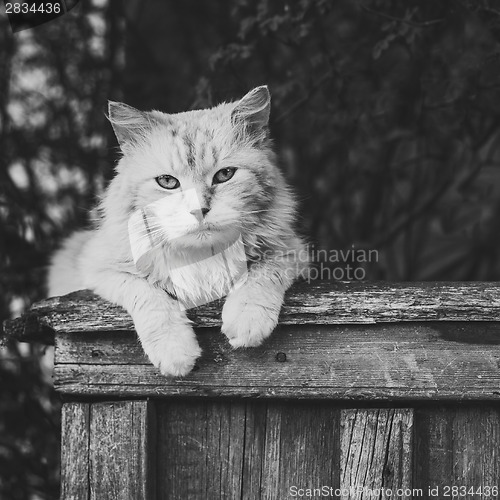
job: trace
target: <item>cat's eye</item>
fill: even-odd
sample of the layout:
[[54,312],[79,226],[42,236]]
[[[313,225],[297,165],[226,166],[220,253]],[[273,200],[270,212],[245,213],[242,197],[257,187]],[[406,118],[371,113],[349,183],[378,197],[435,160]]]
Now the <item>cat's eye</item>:
[[165,189],[169,189],[169,190],[178,188],[180,186],[180,182],[175,177],[168,175],[162,175],[155,178],[156,181],[159,186]]
[[224,168],[220,170],[214,175],[213,179],[213,183],[216,184],[227,182],[229,180],[233,177],[236,170],[236,168],[232,167],[227,167],[229,168]]

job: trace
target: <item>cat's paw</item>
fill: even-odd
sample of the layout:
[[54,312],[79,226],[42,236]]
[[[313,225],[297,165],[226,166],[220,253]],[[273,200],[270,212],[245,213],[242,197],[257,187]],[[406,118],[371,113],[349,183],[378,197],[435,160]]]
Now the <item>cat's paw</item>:
[[234,348],[245,347],[255,347],[261,344],[271,333],[277,325],[279,313],[281,305],[281,301],[270,301],[268,305],[262,305],[253,300],[251,296],[240,290],[234,294],[228,297],[222,311],[222,331],[228,338],[230,343]]
[[[201,353],[201,349],[196,339],[193,329],[188,325],[177,327],[175,337],[171,338],[167,334],[163,338],[155,343],[150,349],[145,349],[147,354],[153,365],[159,369],[162,375],[169,377],[180,377],[185,376],[190,373]],[[183,332],[178,330],[183,328]]]

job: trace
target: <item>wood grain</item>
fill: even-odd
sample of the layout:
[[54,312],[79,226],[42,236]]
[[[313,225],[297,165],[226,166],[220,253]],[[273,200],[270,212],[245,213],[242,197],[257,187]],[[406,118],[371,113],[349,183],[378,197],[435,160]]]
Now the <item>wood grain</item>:
[[[389,498],[411,498],[405,489],[421,488],[425,497],[430,487],[449,485],[493,486],[500,475],[500,288],[497,283],[426,283],[422,284],[358,283],[321,283],[297,285],[288,293],[277,330],[260,348],[234,351],[220,332],[220,302],[191,311],[203,354],[193,372],[184,378],[170,379],[161,376],[145,356],[127,313],[86,291],[37,303],[27,315],[6,325],[7,332],[12,338],[50,342],[56,334],[54,385],[67,398],[129,398],[112,402],[66,403],[63,409],[63,499],[156,499],[223,498],[281,500],[289,497],[293,486],[311,491],[324,485],[332,488],[383,487],[402,491]],[[488,406],[423,406],[415,411],[409,408],[339,409],[331,400],[343,405],[392,405],[425,402],[497,402]],[[373,498],[353,489],[342,498]],[[148,397],[169,397],[154,403],[144,400]],[[159,415],[159,430],[155,431],[155,416]]]
[[[341,411],[340,476],[341,499],[346,500],[362,500],[370,498],[411,500],[412,474],[413,409],[352,409]],[[378,495],[373,492],[380,489]]]
[[245,402],[220,402],[204,401],[200,402],[179,401],[161,404],[159,410],[159,427],[158,440],[160,452],[159,470],[169,472],[159,476],[159,499],[189,499],[196,500],[202,498],[239,498],[242,490],[242,468],[245,445]]
[[156,500],[156,445],[155,411],[152,401],[116,401],[114,402],[92,403],[90,410],[90,441],[89,460],[90,500],[121,500],[125,499],[144,500]]
[[61,500],[88,500],[90,491],[89,478],[89,452],[90,430],[90,403],[71,402],[63,404],[62,409],[61,441],[62,445],[61,450]]
[[[440,497],[444,496],[446,486],[454,486],[478,489],[487,486],[499,486],[500,472],[500,406],[483,405],[479,406],[454,407],[446,406],[417,409],[415,420],[415,485],[427,493],[430,488],[439,488]],[[478,498],[497,499],[498,495],[485,495],[483,491],[482,495],[462,494],[460,498]],[[424,498],[430,498],[427,494]]]
[[266,434],[269,427],[268,423],[267,402],[261,401],[246,401],[245,429],[245,451],[242,469],[242,481],[241,500],[248,500],[261,499],[264,489],[269,484],[273,482],[274,476],[268,476],[264,467],[264,461],[269,453],[268,449],[277,444],[266,441]]
[[57,390],[67,394],[129,396],[156,396],[160,395],[321,398],[352,400],[500,400],[500,323],[482,323],[430,322],[371,325],[317,326],[282,326],[259,348],[234,351],[217,329],[204,329],[197,334],[203,351],[196,370],[181,380],[162,377],[146,358],[133,333],[58,334],[54,380]]
[[293,493],[300,489],[305,492],[309,490],[320,489],[324,486],[335,489],[339,487],[339,410],[331,405],[314,402],[274,402],[267,405],[266,434],[262,478],[261,499],[266,500],[285,500],[298,496]]
[[216,499],[221,498],[240,499],[284,500],[290,498],[290,486],[295,485],[302,488],[326,485],[338,486],[338,447],[339,411],[330,405],[276,402],[213,401],[209,400],[196,401],[173,400],[159,404],[159,432],[158,436],[159,470],[169,472],[158,476],[159,499],[180,500]]
[[[446,283],[378,283],[317,281],[319,282],[297,284],[288,291],[280,319],[281,325],[292,325],[369,324],[406,321],[500,321],[500,285],[494,282]],[[112,304],[87,291],[81,291],[64,296],[48,299],[33,305],[29,313],[15,320],[7,321],[4,326],[5,333],[19,340],[29,341],[50,342],[50,331],[64,332],[133,331],[133,324],[129,315],[120,307]],[[198,327],[220,327],[221,300],[190,311],[190,316]]]

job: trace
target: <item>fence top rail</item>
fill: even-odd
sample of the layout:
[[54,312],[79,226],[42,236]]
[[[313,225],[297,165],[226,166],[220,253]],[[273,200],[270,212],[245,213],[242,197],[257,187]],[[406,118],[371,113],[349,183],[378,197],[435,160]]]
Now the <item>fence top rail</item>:
[[130,316],[122,309],[87,291],[37,302],[23,317],[5,324],[8,335],[19,340],[55,343],[54,387],[67,397],[230,397],[316,399],[372,401],[500,401],[500,283],[355,283],[320,282],[296,284],[288,293],[277,330],[260,347],[244,350],[233,350],[220,330],[221,301],[188,312],[198,329],[197,336],[202,352],[195,370],[182,379],[164,378],[146,357],[137,339]]
[[[312,283],[298,283],[289,290],[280,317],[280,325],[329,325],[435,321],[457,321],[464,322],[487,321],[500,321],[500,282],[411,282],[407,283],[373,282],[341,282],[319,281]],[[29,311],[19,318],[5,322],[4,331],[6,336],[22,341],[32,341],[50,344],[54,343],[54,333],[129,331],[134,330],[131,318],[125,310],[102,299],[89,291],[80,291],[61,297],[50,298],[34,304]],[[187,312],[198,328],[220,326],[221,301],[217,301]]]

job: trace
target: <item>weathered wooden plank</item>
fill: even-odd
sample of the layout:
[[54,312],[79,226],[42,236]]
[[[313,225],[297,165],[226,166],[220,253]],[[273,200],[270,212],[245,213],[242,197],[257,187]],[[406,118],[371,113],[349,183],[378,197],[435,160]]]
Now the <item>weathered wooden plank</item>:
[[70,394],[147,395],[185,395],[271,397],[328,398],[378,400],[396,399],[401,400],[500,400],[500,323],[454,323],[437,322],[433,323],[409,323],[361,326],[355,325],[314,327],[282,326],[261,347],[244,350],[233,350],[216,329],[205,329],[198,335],[203,351],[197,370],[182,379],[168,379],[161,376],[145,357],[133,334],[59,334],[56,351],[55,384],[58,391]]
[[323,493],[330,493],[339,488],[339,454],[339,410],[326,403],[282,402],[284,403],[269,403],[267,414],[263,475],[261,480],[263,500],[284,500],[295,497],[310,497],[309,491],[318,490]]
[[[459,411],[456,415],[453,422],[453,484],[468,486],[484,486],[488,485],[500,487],[500,409],[485,409],[476,407],[463,411]],[[498,498],[498,493],[488,495],[483,492],[483,497]],[[469,494],[472,499],[478,495]]]
[[[230,358],[237,357],[245,353],[258,353],[259,357],[274,350],[274,356],[280,352],[285,355],[285,362],[306,354],[299,351],[307,349],[310,354],[316,356],[325,356],[325,348],[329,357],[343,348],[347,351],[341,353],[342,357],[355,351],[350,342],[369,344],[371,350],[377,345],[385,351],[402,349],[411,350],[441,350],[445,348],[478,352],[483,360],[486,348],[494,357],[500,354],[500,322],[463,323],[453,322],[428,322],[362,326],[356,325],[314,327],[310,326],[284,326],[277,329],[261,348],[244,350],[235,350],[231,348],[226,339],[216,328],[197,330],[199,342],[205,354],[202,359],[225,365]],[[133,332],[92,332],[88,333],[58,333],[56,351],[56,364],[150,364]],[[290,358],[290,353],[294,353],[295,358]]]
[[440,406],[435,406],[431,408],[418,409],[415,413],[415,424],[414,485],[421,488],[429,495],[429,488],[441,487],[445,485],[450,485],[453,467],[452,422],[453,416],[459,410],[456,406],[452,408],[448,408]]
[[292,485],[302,488],[330,485],[334,488],[338,486],[339,411],[330,404],[314,404],[273,402],[201,401],[173,400],[159,404],[159,470],[165,471],[159,478],[158,489],[161,498],[172,499],[228,498],[281,500],[290,498]]
[[61,333],[57,335],[55,357],[57,363],[109,364],[151,364],[144,352],[137,338],[135,332],[125,331],[122,332]]
[[280,464],[282,459],[280,438],[282,429],[281,410],[278,404],[269,403],[266,412],[265,439],[262,453],[263,467],[262,465],[261,490],[262,500],[273,500],[273,495],[277,495],[280,491]]
[[245,446],[245,402],[178,401],[159,404],[159,425],[157,442],[159,446],[159,470],[164,471],[158,478],[158,489],[161,498],[176,500],[211,498],[241,498],[243,457]]
[[263,474],[263,467],[266,444],[266,430],[268,429],[267,414],[267,405],[265,401],[246,402],[245,429],[245,441],[244,458],[242,470],[242,500],[252,500],[264,498],[262,492],[265,485],[262,478]]
[[[210,451],[208,465],[209,470],[219,471],[218,476],[210,475],[208,483],[207,494],[204,498],[240,498],[242,489],[242,478],[241,474],[244,460],[245,442],[245,430],[246,410],[245,405],[240,402],[226,402],[210,408],[207,417],[212,424],[208,428],[207,438]],[[225,430],[221,434],[221,429]]]
[[207,420],[206,415],[206,403],[200,402],[196,405],[192,402],[180,401],[176,404],[158,403],[158,470],[163,471],[158,476],[158,490],[162,492],[159,498],[168,498],[173,500],[183,498],[190,499],[194,498],[201,492],[206,491],[208,469],[202,464],[206,464],[208,448],[206,433]]
[[[419,409],[416,414],[415,437],[416,441],[415,452],[416,467],[414,484],[427,492],[430,486],[439,497],[462,498],[472,499],[477,498],[497,499],[500,495],[499,489],[500,467],[500,407],[488,405],[479,407],[443,407]],[[447,491],[446,487],[456,486],[460,489],[454,495],[452,490]],[[498,488],[495,493],[492,489],[488,494],[488,489],[495,486]]]
[[341,411],[341,438],[340,481],[341,499],[346,500],[362,500],[370,498],[390,499],[412,499],[412,457],[413,409],[354,409]]
[[[371,324],[385,322],[444,320],[451,321],[500,321],[500,285],[494,282],[448,283],[374,283],[318,281],[310,283],[298,283],[288,291],[279,324]],[[90,292],[85,291],[48,299],[33,305],[29,313],[23,317],[5,323],[5,332],[19,340],[47,341],[47,328],[60,332],[80,332],[133,330],[133,324],[129,315],[121,308],[103,300]],[[192,310],[190,315],[198,327],[220,326],[221,300]]]
[[89,483],[89,450],[90,432],[89,403],[72,402],[63,404],[62,409],[61,442],[61,492],[60,496],[61,500],[88,500],[90,488]]
[[3,332],[1,332],[0,341],[0,345],[4,344],[7,337],[20,341],[33,342],[37,342],[48,345],[54,345],[54,329],[51,327],[43,323],[37,313],[28,311],[18,318],[5,320],[3,323]]
[[126,498],[137,500],[154,500],[156,496],[156,447],[155,410],[152,401],[119,401],[114,402],[92,403],[90,410],[90,466],[89,475],[91,500],[122,500]]

